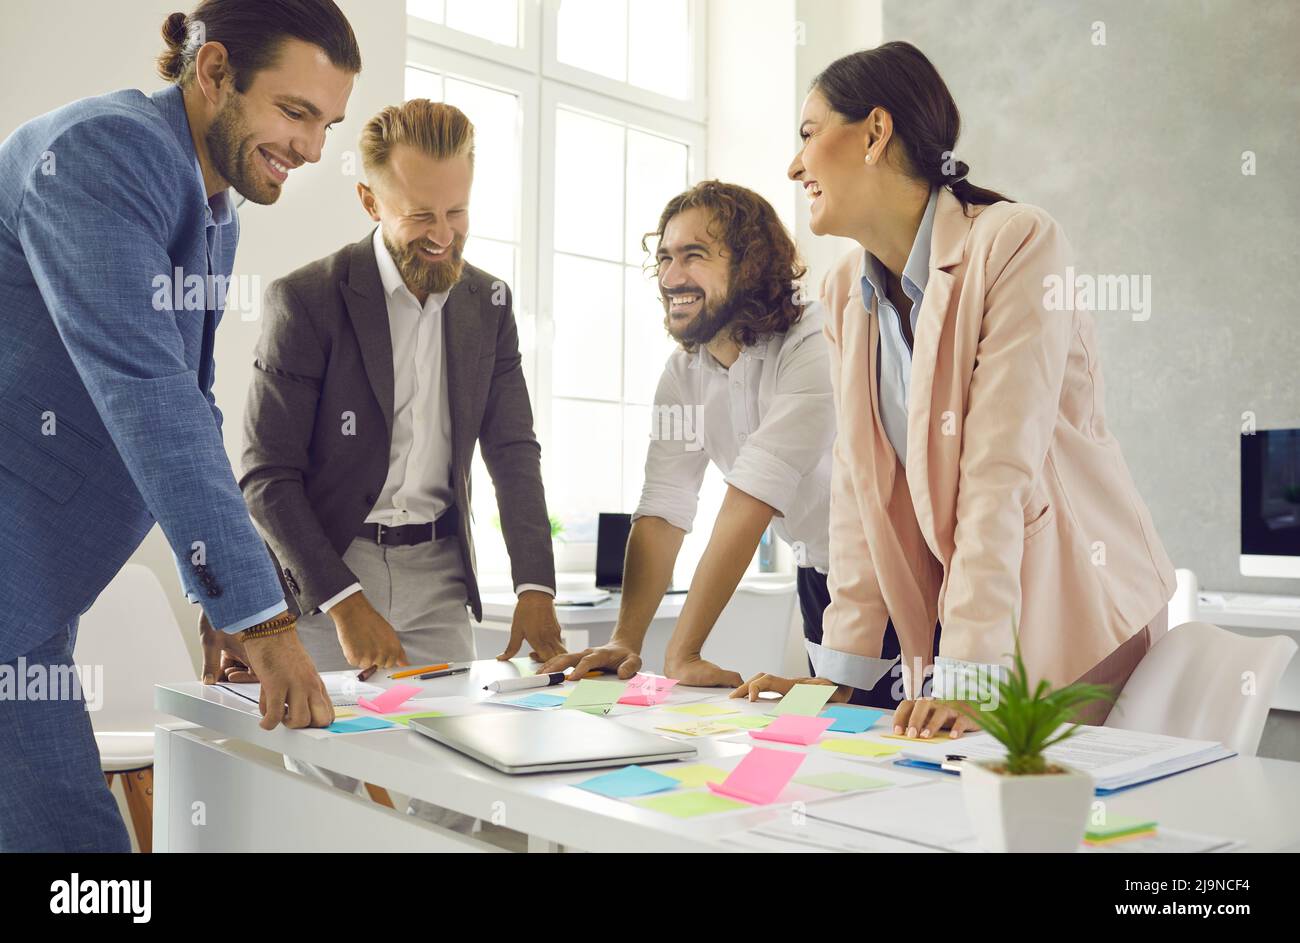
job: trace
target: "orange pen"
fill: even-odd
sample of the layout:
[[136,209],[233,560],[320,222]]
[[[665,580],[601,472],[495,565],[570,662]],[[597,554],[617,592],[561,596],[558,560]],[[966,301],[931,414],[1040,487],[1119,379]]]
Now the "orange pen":
[[415,676],[433,671],[445,670],[452,666],[444,663],[405,670],[389,675],[389,679],[397,679]]

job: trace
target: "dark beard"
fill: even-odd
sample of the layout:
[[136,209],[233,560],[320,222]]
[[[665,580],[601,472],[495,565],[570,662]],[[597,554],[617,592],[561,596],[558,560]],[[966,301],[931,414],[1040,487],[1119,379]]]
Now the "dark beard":
[[385,233],[383,241],[408,288],[417,296],[443,293],[450,290],[460,279],[464,268],[463,251],[465,236],[455,233],[451,249],[451,258],[432,264],[420,257],[416,248],[395,245]]
[[727,296],[712,304],[706,297],[700,311],[679,335],[673,332],[671,314],[666,310],[664,325],[670,336],[684,347],[689,349],[707,344],[734,321],[737,311],[735,292],[729,290]]
[[237,91],[215,117],[204,138],[209,157],[215,170],[235,190],[253,203],[267,205],[276,203],[283,188],[268,179],[260,168],[252,166],[256,148],[251,142],[241,102],[242,97]]

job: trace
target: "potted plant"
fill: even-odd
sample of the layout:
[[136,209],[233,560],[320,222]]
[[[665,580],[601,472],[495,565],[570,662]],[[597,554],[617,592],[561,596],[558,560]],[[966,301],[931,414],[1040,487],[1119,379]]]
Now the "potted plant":
[[981,846],[993,852],[1075,852],[1083,838],[1094,792],[1094,782],[1088,774],[1051,762],[1044,751],[1078,733],[1079,725],[1074,722],[1078,709],[1094,701],[1114,699],[1107,686],[1076,683],[1054,690],[1045,679],[1032,689],[1017,640],[1012,673],[998,682],[996,701],[960,703],[959,708],[1007,750],[1001,760],[963,761],[961,777],[966,807]]

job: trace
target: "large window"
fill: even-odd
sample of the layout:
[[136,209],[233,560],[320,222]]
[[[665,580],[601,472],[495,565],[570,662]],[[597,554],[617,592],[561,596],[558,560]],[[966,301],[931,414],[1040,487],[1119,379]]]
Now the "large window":
[[[407,96],[449,101],[464,110],[476,127],[476,167],[466,259],[511,284],[543,458],[549,509],[562,527],[556,566],[563,571],[591,569],[598,511],[633,511],[640,492],[654,389],[673,344],[663,331],[663,313],[640,239],[655,227],[665,202],[703,174],[702,11],[694,0],[408,0]],[[490,478],[476,458],[473,505],[480,569],[488,580],[509,572]],[[681,559],[684,579],[693,568],[721,497],[721,480],[711,473],[701,505],[702,533],[693,534]]]

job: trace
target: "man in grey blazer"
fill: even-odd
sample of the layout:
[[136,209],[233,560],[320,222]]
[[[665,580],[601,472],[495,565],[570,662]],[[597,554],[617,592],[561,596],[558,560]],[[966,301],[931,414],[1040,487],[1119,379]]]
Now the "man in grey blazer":
[[466,605],[482,620],[469,516],[471,459],[477,442],[496,488],[501,522],[519,598],[510,643],[499,658],[515,655],[526,640],[541,660],[563,650],[553,603],[555,580],[550,528],[509,287],[463,260],[473,162],[473,126],[456,108],[419,99],[382,110],[363,130],[361,150],[369,182],[357,185],[363,208],[379,226],[365,238],[278,280],[269,287],[245,417],[242,493],[279,563],[283,582],[301,614],[297,630],[320,670],[462,661],[475,657]]

